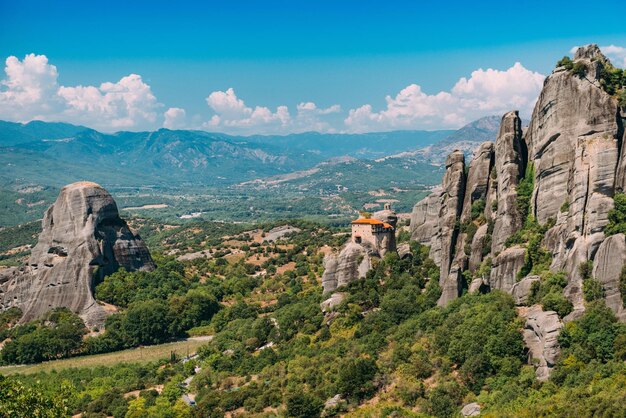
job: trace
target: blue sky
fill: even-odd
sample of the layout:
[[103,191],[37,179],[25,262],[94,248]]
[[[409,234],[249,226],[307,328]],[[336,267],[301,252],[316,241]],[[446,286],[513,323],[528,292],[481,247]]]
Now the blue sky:
[[[485,113],[502,111],[516,105],[528,114],[541,75],[549,74],[556,60],[578,45],[594,42],[604,46],[616,46],[614,60],[621,60],[626,40],[622,5],[619,1],[589,2],[567,1],[471,2],[337,1],[133,1],[82,2],[0,0],[0,60],[15,56],[11,69],[27,78],[24,82],[3,73],[0,95],[13,87],[24,93],[0,98],[0,118],[23,121],[34,118],[82,123],[104,130],[156,129],[164,124],[164,114],[171,108],[169,127],[196,128],[237,133],[285,133],[305,130],[352,131],[399,129],[431,129],[455,127],[481,114],[468,110],[483,101],[496,104],[484,107]],[[32,82],[29,71],[47,77],[39,94],[22,83]],[[446,106],[468,108],[446,116]],[[9,100],[20,100],[17,110],[9,110]],[[28,53],[47,58],[43,60],[25,59]],[[470,83],[453,90],[463,76]],[[519,98],[507,104],[506,93]],[[484,69],[474,80],[472,71]],[[518,61],[522,69],[512,70]],[[124,78],[134,73],[140,78]]]

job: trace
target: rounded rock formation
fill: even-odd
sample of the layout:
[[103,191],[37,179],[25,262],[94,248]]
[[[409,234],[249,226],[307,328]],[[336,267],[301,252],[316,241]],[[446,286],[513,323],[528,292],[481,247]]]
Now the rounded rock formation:
[[3,272],[0,278],[0,311],[16,306],[23,311],[22,323],[37,318],[57,307],[66,307],[80,315],[89,327],[102,326],[105,318],[105,311],[94,299],[93,290],[97,281],[123,267],[129,271],[154,269],[154,264],[147,248],[138,235],[134,234],[120,217],[116,203],[110,194],[98,184],[90,182],[77,182],[64,187],[55,202],[45,213],[42,222],[42,230],[37,244],[33,249],[27,266]]

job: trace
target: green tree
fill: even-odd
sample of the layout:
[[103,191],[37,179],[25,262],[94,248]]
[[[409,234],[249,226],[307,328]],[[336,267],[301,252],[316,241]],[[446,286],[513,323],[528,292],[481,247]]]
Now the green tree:
[[347,397],[359,400],[364,398],[371,394],[375,389],[373,382],[374,377],[378,370],[376,364],[371,358],[353,358],[343,362],[339,369],[339,372],[337,385],[340,392]]
[[159,300],[147,300],[131,304],[126,314],[122,323],[122,328],[130,344],[134,346],[141,345],[157,344],[165,341],[170,338],[168,308],[164,302]]
[[4,418],[55,418],[69,416],[68,399],[72,389],[65,383],[63,383],[59,392],[53,395],[46,394],[40,387],[26,387],[14,378],[5,377],[0,374],[0,416]]
[[616,193],[613,199],[614,201],[614,208],[608,212],[608,223],[604,231],[606,236],[614,235],[620,233],[626,233],[626,194],[622,193]]
[[288,394],[286,401],[286,412],[288,417],[303,418],[315,418],[319,417],[324,404],[323,404],[322,400],[315,396],[305,392],[301,391]]

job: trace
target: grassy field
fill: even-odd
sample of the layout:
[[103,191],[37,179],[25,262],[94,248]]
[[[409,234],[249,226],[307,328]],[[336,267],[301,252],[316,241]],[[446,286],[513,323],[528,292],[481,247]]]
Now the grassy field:
[[172,351],[181,356],[185,356],[196,352],[197,348],[207,343],[207,338],[200,338],[202,337],[175,342],[126,350],[111,353],[78,357],[53,361],[30,365],[6,366],[0,368],[0,374],[6,375],[21,374],[30,374],[45,371],[60,370],[68,368],[93,367],[102,366],[111,366],[120,363],[140,363],[154,361],[169,358]]

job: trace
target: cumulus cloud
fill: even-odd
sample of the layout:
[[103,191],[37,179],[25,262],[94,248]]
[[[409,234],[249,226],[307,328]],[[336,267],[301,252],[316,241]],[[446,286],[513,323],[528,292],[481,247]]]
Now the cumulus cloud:
[[329,123],[321,120],[322,116],[340,112],[340,105],[334,105],[327,108],[318,108],[316,104],[312,102],[299,103],[296,107],[296,114],[292,116],[287,106],[283,105],[278,106],[275,111],[263,106],[250,107],[241,99],[237,96],[233,88],[229,88],[225,91],[214,91],[205,99],[208,105],[214,113],[210,120],[202,125],[205,129],[219,130],[231,133],[248,134],[256,133],[265,134],[281,134],[311,130],[326,132],[332,129]]
[[530,115],[542,86],[545,76],[527,69],[518,62],[505,71],[491,69],[474,71],[469,78],[462,77],[450,91],[443,91],[436,94],[426,94],[418,84],[410,84],[394,96],[386,96],[386,109],[376,112],[370,103],[351,110],[344,122],[348,129],[355,132],[380,131],[395,129],[432,129],[457,128],[483,116],[504,113],[510,110],[516,109],[526,116]]
[[58,81],[58,72],[54,65],[49,64],[46,55],[29,54],[21,61],[13,56],[7,58],[5,68],[6,78],[0,82],[0,118],[24,122],[36,119],[48,121],[62,121],[87,125],[93,128],[108,131],[123,129],[152,129],[157,121],[157,111],[161,106],[152,92],[150,86],[143,81],[140,75],[131,74],[114,83],[106,82],[98,86],[59,86]]
[[291,118],[287,106],[278,106],[275,112],[264,106],[248,107],[243,100],[238,98],[232,87],[224,91],[213,91],[206,99],[207,105],[216,113],[205,125],[205,127],[212,128],[225,128],[225,130],[232,132],[247,132],[256,130],[257,133],[265,133],[283,129],[287,127]]
[[46,119],[46,117],[56,112],[61,104],[60,100],[57,96],[58,87],[57,82],[58,73],[55,66],[48,64],[47,56],[41,55],[28,54],[22,61],[13,56],[7,58],[5,64],[6,78],[0,82],[0,114],[4,119],[17,120]]
[[154,126],[157,116],[156,110],[161,106],[152,92],[150,86],[143,82],[141,76],[134,74],[130,74],[116,83],[106,82],[97,87],[92,86],[60,87],[57,94],[65,101],[66,107],[63,111],[69,121],[88,124],[97,129],[112,130],[138,128],[149,128]]
[[314,131],[321,132],[335,132],[336,130],[326,116],[341,113],[341,106],[336,104],[325,108],[319,108],[314,102],[301,102],[296,107],[297,112],[295,118],[292,122],[292,131],[295,132]]
[[164,120],[163,127],[169,129],[184,129],[186,126],[186,111],[181,108],[169,108],[164,114]]
[[[83,124],[102,131],[153,129],[161,126],[171,129],[202,129],[237,134],[284,134],[307,131],[330,132],[344,131],[357,132],[403,129],[426,129],[455,128],[485,115],[500,114],[515,108],[528,117],[541,87],[544,76],[526,69],[519,62],[506,70],[480,69],[461,79],[448,91],[430,94],[422,90],[419,84],[410,84],[395,95],[386,97],[386,106],[380,110],[369,104],[349,110],[347,116],[339,105],[324,107],[310,101],[304,101],[291,108],[283,104],[273,108],[261,105],[249,105],[230,88],[224,91],[214,91],[205,98],[212,115],[188,114],[185,109],[174,107],[166,108],[157,100],[150,86],[137,74],[131,74],[115,82],[105,82],[97,86],[59,86],[57,68],[49,62],[45,55],[28,54],[21,60],[13,56],[6,59],[5,78],[0,81],[0,119],[26,122],[35,119]],[[612,45],[603,48],[607,54],[626,60],[624,48]]]

